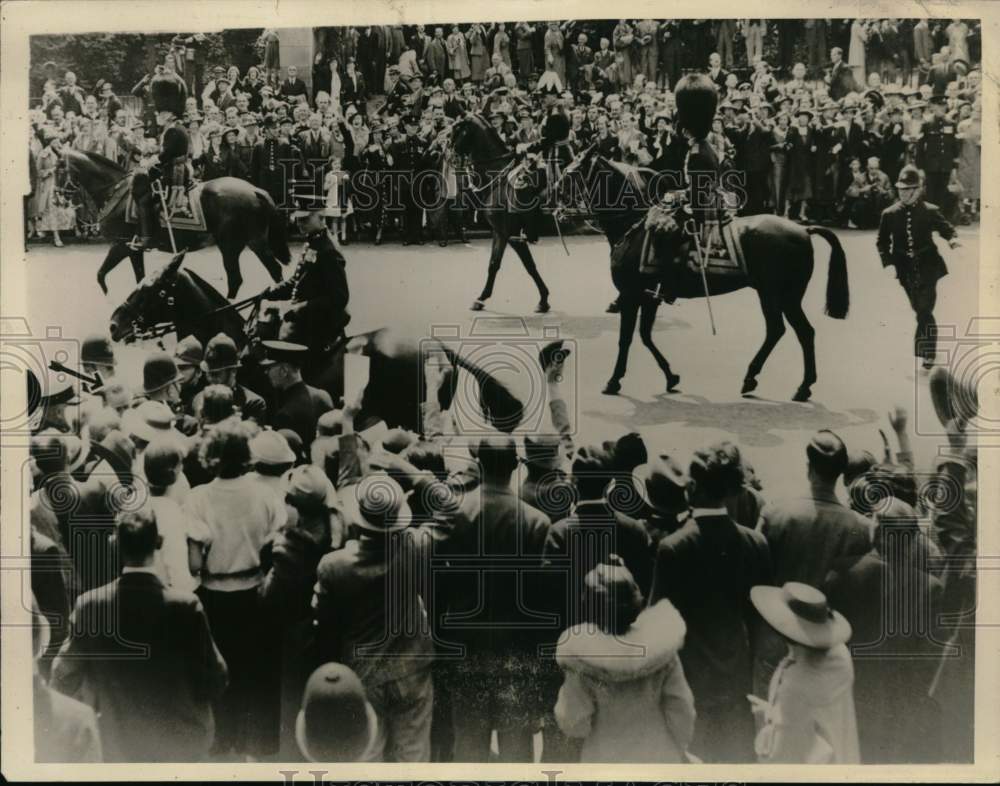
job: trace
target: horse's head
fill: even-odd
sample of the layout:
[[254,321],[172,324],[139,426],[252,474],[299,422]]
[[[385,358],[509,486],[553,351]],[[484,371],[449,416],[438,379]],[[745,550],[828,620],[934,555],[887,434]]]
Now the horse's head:
[[473,120],[473,115],[467,113],[456,119],[450,128],[450,142],[455,152],[461,156],[467,156],[475,149],[476,135]]
[[475,161],[486,162],[498,161],[511,151],[488,122],[481,114],[466,112],[455,121],[450,128],[450,139],[453,150],[460,156],[468,156]]
[[180,268],[187,251],[181,251],[165,266],[147,275],[128,296],[124,302],[114,310],[109,326],[110,337],[115,341],[129,341],[135,339],[137,334],[157,324],[172,321],[173,317],[174,295],[179,279],[184,273]]
[[108,189],[123,178],[126,173],[117,163],[99,154],[81,152],[64,146],[62,154],[71,181],[77,183],[93,198],[99,201],[107,195]]

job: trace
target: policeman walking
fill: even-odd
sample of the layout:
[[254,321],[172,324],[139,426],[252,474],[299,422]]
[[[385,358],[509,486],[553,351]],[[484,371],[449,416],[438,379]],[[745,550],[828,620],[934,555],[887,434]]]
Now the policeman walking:
[[923,359],[923,368],[928,369],[933,366],[936,353],[936,324],[933,314],[936,298],[937,281],[948,273],[947,268],[931,238],[935,230],[954,249],[960,245],[954,228],[943,216],[938,206],[920,199],[922,182],[919,170],[910,164],[901,170],[896,186],[900,199],[882,212],[877,241],[877,248],[884,268],[893,269],[908,298],[916,315],[917,325],[914,337],[914,356]]

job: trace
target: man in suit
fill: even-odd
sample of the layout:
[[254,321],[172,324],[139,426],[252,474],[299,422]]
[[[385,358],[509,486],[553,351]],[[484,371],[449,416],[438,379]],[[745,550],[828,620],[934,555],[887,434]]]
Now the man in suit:
[[322,127],[322,117],[315,113],[310,115],[307,122],[308,128],[298,134],[299,147],[302,152],[305,162],[325,162],[329,159],[331,151],[331,140],[329,132]]
[[508,434],[483,437],[473,448],[479,482],[477,491],[465,494],[448,540],[437,545],[436,554],[474,561],[474,567],[441,576],[448,613],[463,621],[444,634],[447,642],[464,646],[464,657],[455,661],[452,702],[455,725],[455,761],[478,762],[489,759],[491,732],[497,730],[500,761],[532,761],[532,722],[544,712],[538,700],[538,612],[544,608],[537,586],[543,548],[550,523],[546,515],[522,501],[510,485],[518,460],[515,442]]
[[307,454],[315,436],[317,422],[320,416],[334,408],[333,401],[327,392],[306,384],[302,378],[302,368],[308,357],[309,347],[291,342],[270,340],[262,342],[266,356],[261,362],[270,383],[275,392],[271,425],[275,430],[286,428],[295,432],[299,437]]
[[448,56],[442,27],[434,27],[434,37],[427,43],[424,58],[429,75],[439,83],[448,75]]
[[279,89],[279,94],[282,98],[290,103],[294,103],[298,95],[309,95],[304,81],[298,77],[298,71],[296,66],[289,66],[287,70],[287,79],[282,82]]
[[931,237],[935,231],[955,249],[959,244],[955,229],[943,216],[938,206],[920,199],[922,185],[919,171],[912,164],[903,167],[896,185],[899,196],[898,200],[882,212],[877,241],[877,246],[884,269],[892,267],[916,314],[917,324],[913,346],[914,356],[923,359],[923,368],[930,368],[935,361],[936,324],[933,314],[936,298],[937,281],[948,273],[947,268]]
[[834,100],[840,100],[848,93],[855,89],[855,83],[852,70],[843,60],[843,50],[839,47],[835,47],[830,50],[831,62],[830,73],[828,79],[830,97]]
[[709,65],[707,71],[708,75],[716,86],[721,95],[725,95],[726,89],[726,79],[730,73],[722,67],[721,56],[716,52],[712,52],[709,57]]
[[53,686],[67,695],[79,697],[99,711],[100,732],[105,762],[197,761],[203,758],[212,744],[214,724],[211,703],[226,687],[227,668],[215,644],[202,605],[195,595],[166,588],[155,571],[156,553],[163,543],[152,508],[146,507],[119,515],[114,538],[123,564],[121,577],[79,597],[72,616],[72,632],[53,664]]
[[[823,590],[830,572],[844,570],[871,549],[871,531],[869,521],[843,505],[836,496],[836,487],[847,466],[847,449],[840,437],[828,430],[820,430],[813,436],[806,448],[808,490],[801,496],[767,503],[757,528],[768,541],[774,572],[774,583],[779,586],[794,580]],[[784,640],[762,625],[757,645],[754,681],[755,695],[765,695],[774,669],[788,650]]]
[[753,761],[753,724],[744,702],[752,686],[752,663],[750,633],[754,619],[748,600],[751,586],[773,583],[769,546],[761,534],[733,522],[724,503],[729,489],[741,483],[740,469],[731,464],[726,445],[715,445],[695,452],[689,468],[690,516],[678,530],[663,537],[657,549],[650,605],[665,597],[671,601],[684,618],[688,631],[680,658],[699,711],[690,751],[711,764]]

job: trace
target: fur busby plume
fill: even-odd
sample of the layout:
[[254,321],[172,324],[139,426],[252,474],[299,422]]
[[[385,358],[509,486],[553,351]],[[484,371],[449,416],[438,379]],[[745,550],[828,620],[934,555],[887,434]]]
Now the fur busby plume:
[[184,113],[184,108],[187,95],[187,89],[183,80],[176,73],[168,72],[153,77],[150,86],[150,92],[156,112],[170,111],[180,118]]
[[542,136],[543,142],[549,145],[560,142],[568,138],[570,130],[570,121],[563,113],[556,113],[548,116],[542,129]]
[[679,129],[686,129],[691,132],[695,139],[704,139],[711,130],[711,125],[716,113],[718,102],[718,91],[713,81],[706,74],[691,74],[684,77],[678,82],[675,92],[676,108],[676,121]]

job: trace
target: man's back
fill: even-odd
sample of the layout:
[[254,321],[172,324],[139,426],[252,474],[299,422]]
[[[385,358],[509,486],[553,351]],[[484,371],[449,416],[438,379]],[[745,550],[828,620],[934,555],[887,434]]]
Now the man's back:
[[863,517],[841,504],[833,494],[817,494],[813,496],[794,498],[767,504],[761,513],[760,531],[766,539],[770,548],[776,583],[780,585],[790,581],[797,581],[822,589],[831,571],[844,569],[871,549],[870,526]]
[[208,752],[215,731],[210,701],[225,688],[226,666],[214,644],[201,603],[195,595],[167,590],[152,572],[126,572],[121,578],[79,597],[73,615],[73,631],[53,665],[53,686],[90,704],[98,714],[105,761],[177,761],[196,760]]
[[666,597],[675,605],[685,621],[688,631],[681,657],[688,680],[697,701],[707,703],[715,698],[726,700],[744,695],[750,687],[751,665],[748,630],[752,614],[749,603],[749,591],[752,586],[772,583],[771,564],[766,541],[760,534],[735,523],[724,513],[692,516],[679,530],[664,537],[658,546],[650,604]]

